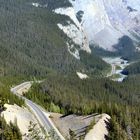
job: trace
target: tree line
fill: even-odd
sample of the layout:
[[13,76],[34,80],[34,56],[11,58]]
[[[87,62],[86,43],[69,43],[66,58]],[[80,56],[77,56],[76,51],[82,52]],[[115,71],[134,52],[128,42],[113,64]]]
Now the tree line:
[[[110,135],[106,138],[113,140],[117,138],[120,140],[128,139],[131,137],[136,140],[140,137],[139,127],[140,111],[139,105],[140,101],[139,90],[140,92],[139,79],[134,79],[132,78],[128,79],[123,83],[118,83],[111,81],[107,79],[94,78],[90,78],[85,80],[81,80],[76,77],[76,75],[65,76],[56,74],[58,75],[52,75],[48,76],[46,81],[41,84],[35,83],[29,92],[25,94],[26,97],[36,102],[42,106],[49,111],[51,111],[65,114],[66,115],[73,114],[82,115],[86,115],[94,113],[106,113],[110,115],[112,119],[110,124],[107,124]],[[135,81],[132,85],[131,81]]]

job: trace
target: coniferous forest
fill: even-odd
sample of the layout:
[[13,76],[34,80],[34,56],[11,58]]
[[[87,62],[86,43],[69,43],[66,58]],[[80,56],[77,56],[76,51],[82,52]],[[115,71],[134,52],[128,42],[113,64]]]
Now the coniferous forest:
[[[70,40],[57,26],[57,23],[67,24],[67,20],[72,22],[67,16],[57,15],[50,10],[60,6],[68,6],[71,4],[66,1],[54,0],[37,0],[42,4],[48,2],[48,8],[36,8],[31,5],[32,1],[30,0],[0,0],[0,102],[0,113],[5,110],[4,105],[5,103],[16,104],[20,106],[24,106],[24,100],[19,99],[18,97],[10,93],[10,87],[26,81],[31,80],[34,78],[45,80],[41,84],[34,83],[29,92],[25,94],[25,96],[44,107],[47,111],[51,111],[61,113],[65,115],[73,114],[82,115],[86,115],[94,113],[106,113],[110,115],[111,119],[108,125],[109,135],[106,139],[113,140],[128,140],[132,138],[135,140],[140,140],[140,70],[139,66],[140,61],[137,59],[138,62],[134,63],[126,68],[123,73],[128,74],[128,76],[122,83],[114,82],[103,76],[111,69],[110,65],[106,63],[98,56],[96,52],[105,56],[111,53],[108,52],[103,52],[98,49],[90,54],[80,50],[80,60],[78,60],[69,53],[67,49],[66,42]],[[0,139],[9,140],[21,140],[21,134],[16,124],[6,124],[4,118],[0,116]],[[81,81],[76,74],[76,71],[86,72],[89,78]],[[129,54],[124,53],[128,58],[131,52],[129,50]],[[140,54],[137,54],[138,58],[139,58]]]
[[133,76],[127,79],[122,83],[118,83],[111,81],[107,79],[93,78],[85,80],[80,80],[74,75],[66,76],[58,75],[48,76],[46,81],[41,84],[35,83],[30,90],[25,96],[41,105],[49,111],[61,113],[68,115],[69,114],[86,115],[94,113],[107,113],[112,117],[111,122],[108,127],[110,131],[110,135],[109,135],[108,139],[115,140],[117,139],[122,140],[129,139],[128,132],[128,127],[131,126],[132,138],[138,140],[140,136],[139,126],[139,122],[140,116],[139,117],[140,110],[139,106],[140,102],[140,93],[139,95],[140,87],[139,82],[140,76]]

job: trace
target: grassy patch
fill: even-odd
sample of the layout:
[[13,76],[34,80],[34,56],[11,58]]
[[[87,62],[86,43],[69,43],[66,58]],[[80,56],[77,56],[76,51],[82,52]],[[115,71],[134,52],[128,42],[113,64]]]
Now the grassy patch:
[[121,78],[121,75],[119,74],[114,74],[108,78],[112,79],[116,79]]
[[118,65],[116,65],[115,69],[116,67],[116,70],[121,70],[122,68]]

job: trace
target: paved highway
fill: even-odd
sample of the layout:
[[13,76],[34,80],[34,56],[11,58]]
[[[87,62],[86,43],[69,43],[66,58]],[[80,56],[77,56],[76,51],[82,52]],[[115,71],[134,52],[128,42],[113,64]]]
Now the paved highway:
[[112,67],[111,75],[115,74],[116,69],[116,65],[114,64],[111,65]]
[[111,64],[111,72],[106,76],[109,77],[110,77],[115,74],[116,70],[116,68],[115,64]]
[[49,119],[49,114],[47,115],[48,114],[43,112],[45,112],[45,110],[33,102],[27,99],[17,92],[20,90],[21,91],[25,89],[30,87],[30,85],[34,82],[30,81],[32,82],[25,82],[13,88],[11,88],[11,92],[24,99],[25,99],[25,102],[28,107],[29,107],[36,117],[40,123],[41,125],[47,133],[51,131],[52,130],[54,130],[56,137],[60,140],[65,140],[65,139],[54,125],[50,118]]

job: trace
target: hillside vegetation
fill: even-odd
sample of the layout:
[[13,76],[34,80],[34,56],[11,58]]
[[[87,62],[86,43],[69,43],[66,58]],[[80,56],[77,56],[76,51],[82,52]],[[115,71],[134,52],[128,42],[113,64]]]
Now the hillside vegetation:
[[18,106],[23,106],[24,104],[24,100],[20,99],[15,95],[14,96],[11,92],[10,94],[10,87],[14,84],[16,84],[22,81],[23,79],[22,77],[18,78],[20,77],[1,77],[0,80],[0,139],[3,140],[22,140],[22,136],[19,129],[17,125],[16,118],[15,119],[14,125],[11,121],[8,125],[6,122],[3,116],[1,116],[1,113],[5,110],[7,109],[4,106],[5,103],[11,104],[15,105],[14,104],[20,105]]
[[[88,73],[93,73],[93,70],[89,69],[90,65],[83,63],[84,60],[80,61],[73,57],[68,51],[66,43],[69,39],[57,26],[58,23],[67,24],[67,20],[71,21],[68,17],[55,14],[49,9],[53,9],[49,6],[54,6],[52,7],[59,6],[61,2],[61,4],[66,6],[67,4],[64,2],[48,1],[48,8],[37,8],[32,5],[32,1],[26,0],[23,1],[19,0],[0,0],[0,13],[1,11],[0,18],[0,34],[1,38],[0,43],[0,75],[4,76],[7,75],[17,75],[19,74],[37,76],[41,76],[43,77],[52,72],[56,72],[66,74],[78,71],[86,71],[88,75]],[[92,62],[92,68],[96,69],[95,73],[102,73],[102,69],[103,70],[109,66],[99,58],[98,59],[94,56],[90,56],[95,58]],[[97,62],[99,66],[100,64],[101,69],[98,69]],[[46,1],[40,1],[41,3]]]
[[[107,79],[94,78],[83,80],[78,79],[75,75],[66,76],[58,75],[48,76],[46,81],[41,84],[34,84],[29,92],[25,96],[41,105],[49,111],[52,111],[65,114],[66,115],[71,114],[86,115],[94,113],[108,113],[111,117],[111,124],[108,124],[108,128],[110,132],[109,139],[114,140],[118,139],[121,140],[128,140],[131,136],[134,140],[138,140],[140,136],[139,128],[140,110],[139,106],[140,102],[140,97],[139,93],[140,89],[139,80],[140,78],[132,77],[128,79],[123,83],[118,83],[111,81]],[[130,127],[130,130],[127,128]]]
[[[48,3],[48,8],[37,8],[31,5],[33,1],[29,0],[1,0],[0,3],[0,51],[0,101],[3,101],[3,105],[0,106],[3,108],[4,103],[15,104],[22,106],[24,105],[24,101],[18,98],[17,96],[10,93],[10,88],[14,85],[18,84],[26,79],[26,80],[30,79],[34,77],[43,78],[50,73],[59,73],[65,75],[72,73],[75,73],[82,70],[88,74],[91,75],[100,73],[102,75],[104,68],[108,68],[109,66],[99,58],[96,56],[89,56],[97,59],[93,61],[92,66],[85,64],[84,59],[81,62],[69,54],[67,47],[66,42],[70,40],[62,31],[57,28],[57,23],[67,24],[67,20],[71,21],[68,17],[54,14],[51,10],[61,5],[64,6],[69,6],[70,3],[57,0],[40,0],[40,4],[44,4]],[[15,124],[9,123],[11,124],[7,125],[3,117],[0,117],[0,139],[7,140],[21,140],[21,135],[15,121]],[[97,65],[101,65],[98,63],[102,63],[101,64],[102,69],[98,70]],[[90,67],[95,70],[90,71]],[[88,54],[84,53],[82,56],[86,55]],[[1,108],[1,113],[3,110]]]
[[[17,104],[20,106],[24,106],[24,101],[10,93],[9,89],[13,84],[17,84],[25,80],[30,80],[35,77],[45,79],[47,80],[40,84],[34,83],[30,91],[25,96],[30,99],[39,104],[49,111],[52,111],[62,113],[66,115],[74,113],[80,115],[85,115],[93,113],[108,113],[112,118],[108,127],[110,134],[107,138],[111,140],[127,140],[133,138],[133,140],[139,140],[140,136],[139,126],[140,114],[140,93],[139,95],[140,87],[140,82],[139,69],[136,73],[136,75],[130,76],[122,83],[115,82],[103,77],[110,68],[110,66],[104,62],[101,58],[97,56],[97,52],[103,56],[111,53],[98,49],[90,54],[80,50],[80,60],[78,60],[69,53],[67,47],[66,42],[69,41],[73,42],[57,27],[57,23],[67,24],[67,21],[73,22],[66,16],[58,15],[52,12],[52,9],[62,6],[66,7],[71,4],[66,0],[36,0],[33,2],[38,2],[42,5],[47,4],[47,7],[36,7],[32,6],[32,0],[0,0],[0,75],[0,100],[4,101],[4,103]],[[8,135],[9,131],[12,137],[6,139],[20,139],[20,134],[13,124],[7,125],[1,117],[1,130],[5,129]],[[89,78],[81,81],[75,73],[79,72],[87,74]],[[127,38],[120,43],[120,52],[122,52],[122,47],[128,40]],[[125,48],[129,50],[125,57],[127,57],[129,52],[131,55],[132,46],[126,46]],[[139,64],[134,64],[132,68],[136,70]],[[11,131],[15,134],[14,137]],[[112,55],[116,57],[116,54]],[[134,52],[131,56],[133,57]]]
[[127,75],[131,75],[140,74],[140,61],[133,63],[125,68],[123,71],[123,73]]

